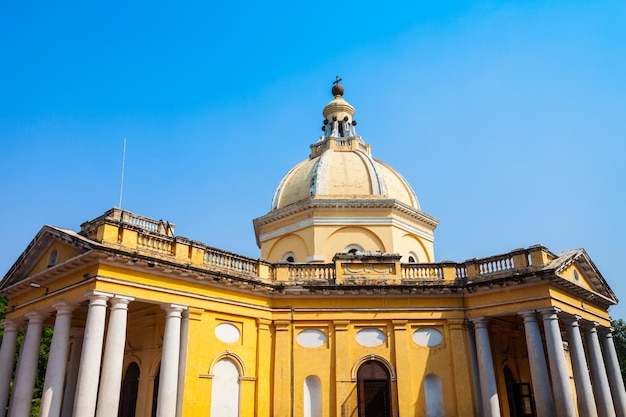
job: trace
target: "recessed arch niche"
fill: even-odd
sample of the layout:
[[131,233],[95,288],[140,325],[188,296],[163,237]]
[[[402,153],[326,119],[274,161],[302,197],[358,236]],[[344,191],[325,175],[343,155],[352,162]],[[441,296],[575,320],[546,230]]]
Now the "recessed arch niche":
[[329,235],[324,244],[324,253],[328,254],[331,258],[337,253],[342,253],[346,247],[357,244],[366,251],[374,251],[387,252],[383,241],[374,233],[365,227],[349,226],[340,228]]

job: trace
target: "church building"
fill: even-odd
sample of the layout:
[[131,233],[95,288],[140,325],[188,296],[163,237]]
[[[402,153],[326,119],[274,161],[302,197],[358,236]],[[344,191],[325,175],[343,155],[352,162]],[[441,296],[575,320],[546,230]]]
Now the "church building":
[[[618,300],[584,249],[575,249],[556,254],[539,245],[479,259],[437,262],[434,251],[434,234],[439,220],[423,211],[411,186],[394,168],[374,158],[374,150],[357,132],[354,108],[343,98],[344,88],[335,82],[331,100],[323,109],[323,135],[308,148],[309,156],[286,173],[274,192],[270,212],[252,221],[261,258],[255,259],[212,247],[175,234],[175,224],[114,208],[74,229],[44,225],[0,282],[0,291],[9,299],[0,351],[0,417],[30,417],[43,327],[54,327],[41,398],[40,417],[456,417],[626,417],[626,396],[612,337],[608,309]],[[18,344],[19,329],[25,334]]]

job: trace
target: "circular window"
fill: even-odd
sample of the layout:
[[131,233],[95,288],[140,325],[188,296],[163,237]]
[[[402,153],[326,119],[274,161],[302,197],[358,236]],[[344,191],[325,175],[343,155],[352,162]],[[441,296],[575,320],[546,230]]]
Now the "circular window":
[[240,331],[238,327],[232,324],[228,323],[221,323],[216,326],[215,330],[215,334],[217,338],[221,341],[225,343],[233,343],[240,339]]
[[378,329],[372,328],[366,328],[368,329],[363,329],[357,332],[356,337],[357,342],[361,345],[367,347],[374,347],[382,345],[386,340],[385,333]]
[[428,347],[433,347],[439,345],[443,341],[443,337],[442,333],[438,330],[433,328],[423,328],[416,330],[413,334],[413,339],[415,343],[421,346]]
[[316,348],[321,346],[325,344],[327,340],[326,334],[318,329],[308,329],[302,331],[298,333],[297,337],[297,341],[301,346],[309,348]]

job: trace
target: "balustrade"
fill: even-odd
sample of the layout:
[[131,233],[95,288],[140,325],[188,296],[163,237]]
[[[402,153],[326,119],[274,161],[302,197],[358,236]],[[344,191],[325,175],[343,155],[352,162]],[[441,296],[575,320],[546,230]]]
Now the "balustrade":
[[324,279],[326,280],[335,278],[335,264],[290,264],[288,267],[288,272],[289,279],[297,280],[318,279]]
[[401,268],[402,274],[402,279],[443,279],[443,269],[442,265],[438,264],[403,264]]
[[229,269],[248,274],[258,274],[258,261],[256,260],[246,258],[232,254],[207,248],[204,254],[204,264],[206,265],[219,267]]
[[513,256],[510,254],[506,254],[504,255],[487,258],[479,261],[479,274],[482,275],[506,271],[514,269],[515,267],[513,260]]
[[142,234],[137,234],[137,246],[150,250],[160,252],[166,254],[173,254],[173,243],[169,239],[157,237],[152,235]]

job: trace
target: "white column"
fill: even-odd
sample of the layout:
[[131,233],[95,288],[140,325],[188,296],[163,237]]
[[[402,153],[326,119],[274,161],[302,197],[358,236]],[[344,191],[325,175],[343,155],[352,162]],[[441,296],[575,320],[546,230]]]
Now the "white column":
[[72,417],[73,407],[75,395],[77,379],[84,337],[84,328],[76,328],[72,330],[73,338],[73,342],[71,348],[64,393],[61,415],[63,417]]
[[615,347],[612,334],[612,328],[602,328],[599,332],[601,344],[603,349],[603,354],[605,365],[607,372],[614,405],[616,414],[619,417],[626,417],[626,394]]
[[184,390],[186,371],[187,349],[189,326],[189,311],[188,309],[182,312],[182,318],[180,334],[180,350],[178,370],[177,404],[176,413],[176,417],[183,417],[182,410],[183,406]]
[[106,339],[100,382],[99,386],[96,413],[96,417],[116,417],[118,414],[122,376],[127,322],[128,304],[135,299],[131,297],[114,296],[110,301],[111,306]]
[[25,315],[28,319],[28,325],[17,367],[9,413],[9,417],[29,417],[32,404],[33,391],[35,383],[43,325],[45,316],[36,312],[32,312]]
[[500,417],[500,407],[496,384],[495,373],[493,366],[493,361],[490,347],[489,336],[487,325],[487,321],[484,317],[470,320],[474,323],[480,381],[484,416],[485,417]]
[[557,308],[550,308],[541,311],[544,325],[546,344],[548,355],[550,372],[552,379],[552,390],[556,413],[558,417],[577,417],[565,356],[559,323],[557,314],[560,310]]
[[166,317],[164,335],[163,340],[161,365],[159,381],[159,387],[156,417],[171,417],[176,415],[177,384],[178,380],[178,369],[180,350],[180,336],[182,311],[186,307],[175,305],[170,305],[162,307],[166,312]]
[[17,338],[19,327],[14,321],[6,319],[2,323],[4,329],[4,333],[0,350],[0,416],[4,417],[7,404],[12,373],[15,356]]
[[578,409],[579,416],[592,417],[598,417],[597,409],[595,404],[588,366],[585,356],[579,324],[580,316],[567,317],[563,320],[566,326],[567,337],[571,360],[575,384]]
[[616,415],[611,395],[610,388],[606,371],[603,361],[597,331],[598,323],[592,323],[590,326],[585,328],[585,333],[587,345],[587,351],[589,366],[591,372],[592,384],[598,412],[600,417],[615,417]]
[[72,318],[72,313],[75,307],[66,303],[60,303],[52,306],[57,310],[55,321],[54,331],[47,364],[39,416],[42,417],[59,417],[61,409],[63,390],[69,346],[70,331]]
[[90,301],[86,320],[84,340],[76,387],[73,415],[83,417],[93,417],[95,414],[103,342],[105,326],[107,301],[111,296],[107,294],[95,293],[89,296]]
[[518,313],[523,317],[525,329],[525,333],[532,383],[533,394],[538,415],[547,417],[551,417],[555,416],[554,403],[551,391],[549,375],[547,369],[545,355],[540,331],[535,311],[525,311]]

